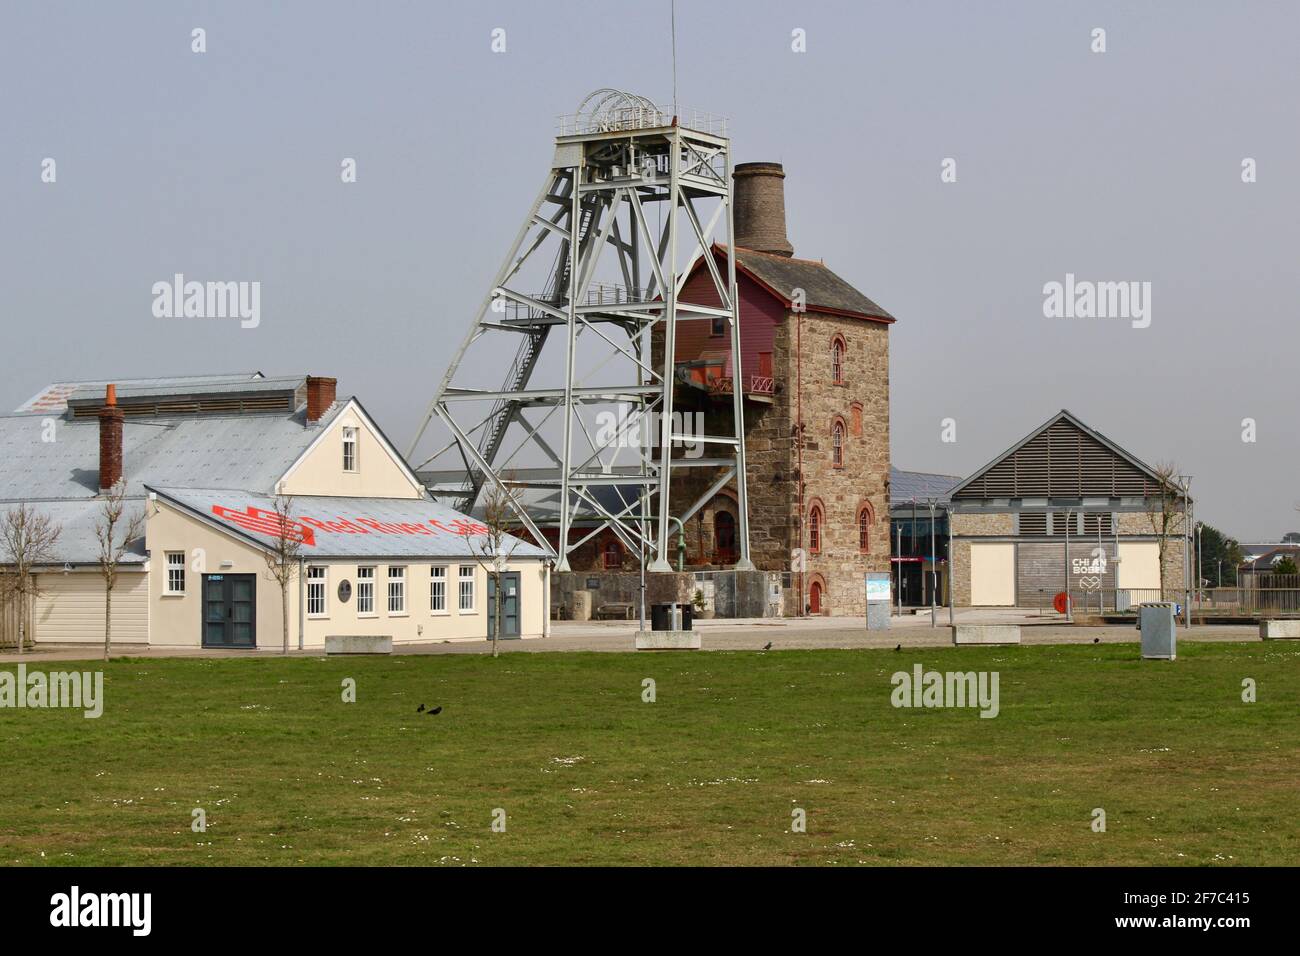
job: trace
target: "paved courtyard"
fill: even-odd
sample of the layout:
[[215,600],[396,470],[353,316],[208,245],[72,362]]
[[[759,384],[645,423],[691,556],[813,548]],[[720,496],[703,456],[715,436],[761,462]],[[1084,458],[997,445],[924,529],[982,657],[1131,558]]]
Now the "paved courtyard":
[[[951,644],[947,609],[940,609],[934,628],[927,613],[892,617],[888,632],[867,632],[861,619],[832,618],[696,620],[704,650],[762,650],[770,642],[773,650],[832,648],[836,649],[943,646]],[[958,623],[1021,623],[1023,644],[1136,643],[1140,635],[1131,625],[1078,626],[1065,623],[1063,617],[1050,611],[966,609],[956,613]],[[590,622],[553,622],[551,635],[543,639],[501,641],[502,653],[583,651],[632,652],[637,621],[594,621]],[[245,657],[251,655],[276,655],[279,651],[239,651],[196,648],[135,647],[120,644],[113,649],[114,656],[166,657]],[[1183,641],[1259,641],[1257,624],[1240,625],[1198,625],[1189,630],[1179,627],[1178,638]],[[93,659],[102,655],[102,643],[46,645],[24,655],[26,662]],[[401,645],[395,652],[402,654],[484,654],[491,645],[485,641]],[[0,663],[13,663],[20,659],[12,650],[0,654]],[[293,655],[320,656],[320,650],[297,652]]]

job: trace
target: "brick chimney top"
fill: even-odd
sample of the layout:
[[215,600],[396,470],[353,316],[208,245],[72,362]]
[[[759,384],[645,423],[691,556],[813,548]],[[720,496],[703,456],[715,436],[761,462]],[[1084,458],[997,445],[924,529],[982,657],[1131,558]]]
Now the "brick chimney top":
[[99,488],[101,492],[113,488],[123,476],[123,424],[124,414],[121,408],[117,405],[115,385],[110,383],[106,389],[104,405],[99,414]]
[[320,420],[335,402],[336,398],[337,379],[332,377],[318,377],[309,375],[306,380],[307,402],[306,419],[308,423],[314,423]]
[[783,182],[785,175],[782,164],[767,162],[740,163],[733,170],[735,244],[741,247],[788,257],[793,256],[793,248],[786,235],[786,226]]

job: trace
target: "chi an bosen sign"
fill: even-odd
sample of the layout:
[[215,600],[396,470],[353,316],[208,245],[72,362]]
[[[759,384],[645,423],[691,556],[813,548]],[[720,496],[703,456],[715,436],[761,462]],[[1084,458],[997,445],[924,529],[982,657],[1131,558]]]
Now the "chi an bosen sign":
[[275,538],[282,536],[299,541],[305,546],[316,547],[318,533],[337,534],[434,535],[448,534],[463,537],[488,534],[489,528],[475,521],[459,518],[445,523],[436,519],[420,522],[385,522],[366,517],[323,519],[305,516],[299,516],[286,519],[272,511],[252,506],[241,511],[221,505],[213,505],[211,510],[215,516],[247,531]]

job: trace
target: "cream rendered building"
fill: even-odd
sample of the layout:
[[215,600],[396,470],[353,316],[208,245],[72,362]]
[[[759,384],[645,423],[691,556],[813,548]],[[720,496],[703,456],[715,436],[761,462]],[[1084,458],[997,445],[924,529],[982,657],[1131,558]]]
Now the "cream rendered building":
[[[102,382],[50,386],[0,423],[0,439],[19,454],[0,463],[0,511],[24,502],[62,527],[56,553],[36,574],[42,593],[30,610],[28,635],[38,643],[95,643],[103,640],[105,596],[94,535],[106,485],[123,478],[131,507],[145,513],[145,536],[127,550],[113,595],[113,643],[280,650],[284,643],[281,589],[268,570],[265,555],[277,543],[276,495],[291,500],[289,535],[300,541],[301,563],[287,593],[290,647],[321,648],[329,635],[387,635],[397,644],[487,638],[494,587],[482,525],[433,501],[399,454],[355,398],[335,399],[333,378],[300,377],[274,379],[250,374],[117,382],[111,405]],[[546,551],[512,538],[503,549],[503,637],[540,637],[547,629],[549,570]],[[16,643],[16,607],[0,607],[0,645]]]

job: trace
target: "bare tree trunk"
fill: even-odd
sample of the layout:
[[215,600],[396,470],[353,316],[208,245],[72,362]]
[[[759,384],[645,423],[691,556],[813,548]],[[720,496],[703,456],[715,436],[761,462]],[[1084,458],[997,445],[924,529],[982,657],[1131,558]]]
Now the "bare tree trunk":
[[494,581],[495,585],[494,590],[494,612],[495,624],[493,636],[493,645],[492,654],[495,659],[498,655],[498,642],[500,638],[501,630],[501,601],[502,599],[500,575],[494,575]]
[[112,585],[107,585],[105,591],[105,631],[104,654],[104,661],[108,662],[110,658],[111,640],[111,605]]
[[283,645],[283,653],[287,655],[289,652],[289,622],[287,598],[288,588],[288,584],[286,580],[282,585],[282,623]]
[[25,593],[20,579],[20,585],[17,595],[18,599],[17,604],[18,617],[17,621],[18,651],[19,656],[24,655],[25,633],[26,632]]

